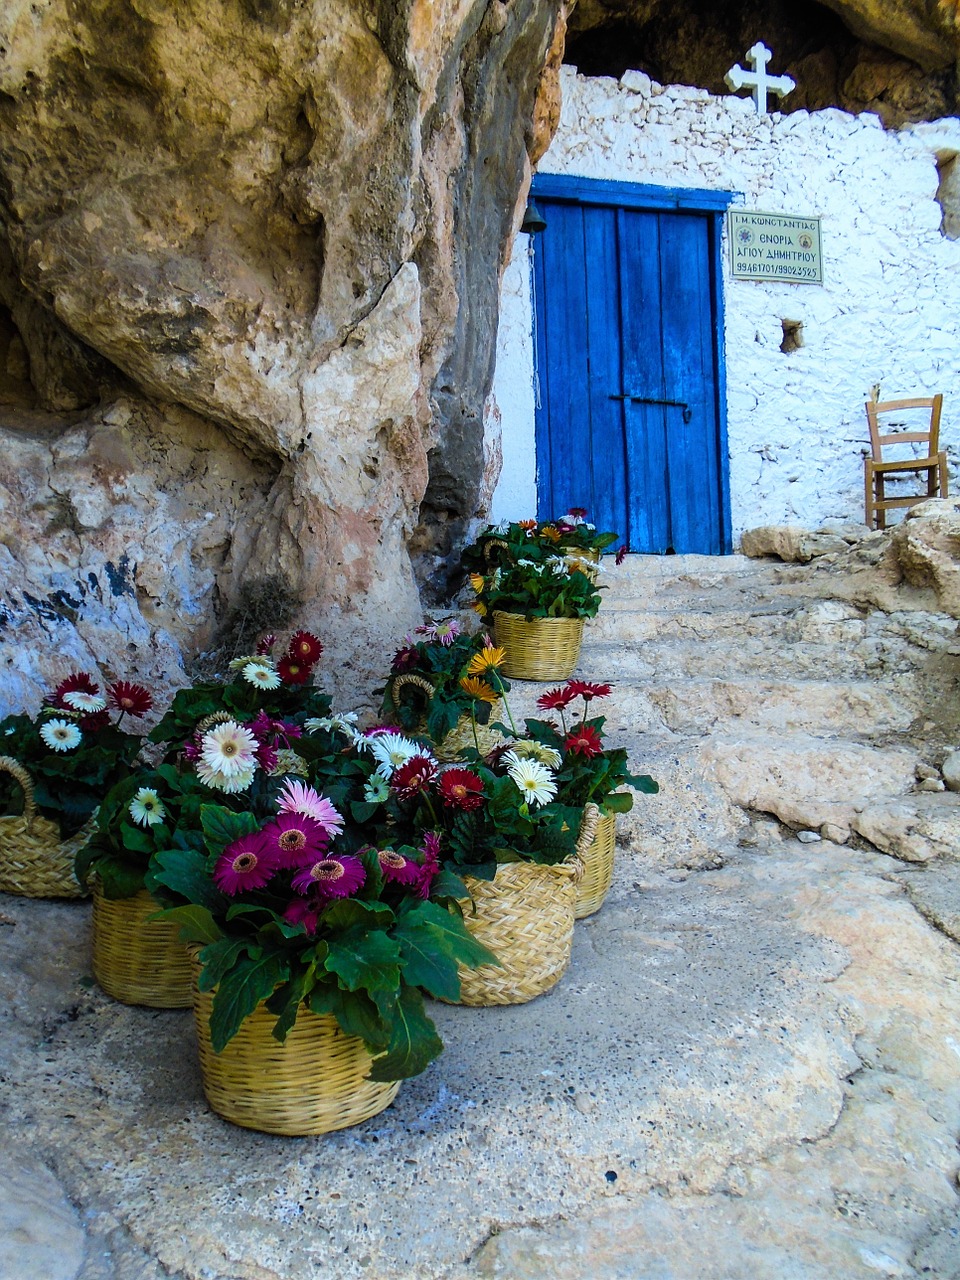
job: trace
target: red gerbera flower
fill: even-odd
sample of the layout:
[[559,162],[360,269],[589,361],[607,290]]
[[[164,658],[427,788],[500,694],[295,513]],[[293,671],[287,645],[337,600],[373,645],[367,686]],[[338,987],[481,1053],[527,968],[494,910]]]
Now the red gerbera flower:
[[393,673],[402,673],[410,670],[418,664],[419,658],[419,654],[415,646],[408,646],[398,650],[391,664],[391,669]]
[[82,732],[91,733],[96,733],[107,726],[110,722],[108,711],[104,710],[80,716],[78,726]]
[[474,810],[483,804],[483,782],[479,776],[465,768],[452,768],[444,771],[440,778],[438,789],[443,805],[466,811]]
[[294,685],[302,685],[308,681],[311,671],[311,666],[298,659],[293,658],[287,655],[277,663],[277,671],[284,683]]
[[425,791],[436,778],[438,771],[436,761],[427,755],[419,754],[413,756],[398,766],[391,777],[390,785],[400,800],[408,800]]
[[628,546],[625,544],[618,548],[615,557],[615,562],[618,566],[622,564],[628,552]]
[[126,681],[118,681],[108,687],[107,691],[108,701],[110,705],[121,712],[141,717],[151,710],[153,703],[152,695],[144,686]]
[[601,754],[603,750],[602,740],[598,731],[590,726],[582,725],[574,731],[568,734],[564,740],[565,749],[569,752],[581,754],[587,757],[592,757]]
[[301,869],[293,878],[292,885],[297,892],[306,894],[313,890],[319,898],[337,898],[349,896],[362,886],[366,874],[361,860],[353,855],[343,855],[319,860]]
[[324,825],[306,815],[285,811],[272,823],[263,829],[262,834],[266,846],[272,853],[278,867],[300,867],[315,862],[325,854],[330,842],[330,834]]
[[568,689],[572,691],[572,695],[581,697],[588,702],[595,698],[603,698],[609,696],[611,692],[611,685],[607,683],[595,683],[577,680],[570,680],[567,685]]
[[277,639],[276,635],[271,633],[265,636],[258,641],[255,652],[257,656],[265,656],[269,655]]
[[568,510],[567,514],[577,519],[585,519],[588,510],[580,507],[573,507]]
[[287,657],[294,661],[298,661],[310,666],[314,665],[319,659],[323,651],[323,646],[319,638],[309,632],[301,630],[296,632],[291,639],[287,652]]
[[407,885],[416,883],[420,880],[421,868],[419,864],[394,850],[389,848],[376,851],[381,871],[385,880]]
[[543,710],[554,709],[562,709],[566,707],[579,695],[571,690],[570,683],[566,686],[549,690],[537,699],[537,706]]
[[63,700],[65,694],[71,692],[82,692],[95,696],[99,695],[99,687],[87,673],[75,672],[67,676],[56,688],[51,698],[51,702],[58,707],[69,709],[67,704]]
[[255,832],[238,838],[225,848],[215,865],[213,876],[215,882],[222,891],[230,896],[234,896],[246,889],[260,888],[268,882],[277,867],[266,846],[261,832]]

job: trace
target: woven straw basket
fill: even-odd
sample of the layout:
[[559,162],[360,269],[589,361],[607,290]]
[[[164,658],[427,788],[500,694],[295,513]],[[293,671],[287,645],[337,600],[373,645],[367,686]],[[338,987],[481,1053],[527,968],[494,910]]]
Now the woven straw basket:
[[600,552],[592,549],[574,550],[567,549],[564,556],[566,562],[571,569],[579,569],[591,582],[596,583],[599,575]]
[[[484,756],[504,742],[501,733],[491,727],[491,723],[476,726],[476,741],[474,737],[474,726],[471,716],[465,714],[461,716],[454,728],[438,743],[433,741],[427,732],[425,718],[419,722],[414,735],[431,742],[434,755],[443,763],[459,760],[462,750],[479,748],[480,754]],[[395,706],[397,692],[406,684],[419,688],[426,694],[428,701],[433,695],[433,687],[427,679],[414,673],[402,673],[392,680],[391,693]],[[503,713],[502,699],[491,706],[490,722],[500,719]]]
[[473,902],[464,904],[464,922],[475,938],[497,955],[501,967],[491,965],[470,969],[460,966],[461,994],[459,1003],[475,1007],[524,1003],[553,988],[569,965],[572,944],[577,882],[582,873],[582,864],[577,856],[553,866],[522,862],[499,865],[493,882],[465,877]]
[[590,803],[585,807],[578,845],[578,852],[584,866],[583,878],[577,886],[575,918],[580,919],[595,913],[603,904],[611,883],[614,864],[616,821],[615,813],[601,815],[596,805]]
[[494,641],[507,650],[503,670],[507,677],[535,681],[550,681],[570,678],[575,668],[579,657],[584,627],[584,618],[538,618],[528,621],[521,614],[493,611]]
[[93,897],[93,971],[97,982],[107,995],[125,1004],[164,1008],[185,1008],[191,1005],[192,967],[187,949],[179,940],[179,924],[162,920],[151,921],[147,918],[160,909],[155,899],[145,890],[123,900],[103,897],[99,884],[95,882]]
[[22,815],[0,817],[0,891],[35,898],[79,898],[87,895],[87,889],[79,884],[74,873],[74,856],[91,836],[96,826],[93,817],[77,834],[61,841],[58,825],[37,813],[32,779],[26,769],[13,757],[1,756],[0,771],[10,773],[17,781],[24,792],[24,811]]
[[383,1083],[367,1080],[373,1059],[360,1039],[343,1033],[332,1016],[318,1016],[301,1006],[295,1023],[282,1044],[271,1035],[277,1018],[260,1003],[219,1055],[213,1052],[209,1033],[212,993],[200,992],[194,983],[194,1008],[204,1092],[213,1111],[240,1127],[287,1136],[305,1136],[325,1133],[358,1124],[384,1110],[396,1097],[400,1081]]

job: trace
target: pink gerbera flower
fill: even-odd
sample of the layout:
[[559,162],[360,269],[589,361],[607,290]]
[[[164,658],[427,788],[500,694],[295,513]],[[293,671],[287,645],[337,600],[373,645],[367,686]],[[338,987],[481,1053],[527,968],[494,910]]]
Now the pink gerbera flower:
[[235,896],[244,890],[260,888],[267,883],[278,867],[266,844],[261,831],[242,836],[226,847],[216,863],[213,874],[214,881],[222,891],[230,896]]
[[330,835],[324,826],[310,817],[297,813],[285,812],[280,815],[277,820],[263,829],[262,833],[268,849],[273,853],[277,867],[301,867],[318,859],[324,855],[330,843]]
[[615,555],[615,562],[618,566],[622,564],[625,559],[628,552],[628,548],[626,544],[619,547]]
[[416,754],[397,766],[390,780],[390,785],[399,799],[408,800],[424,792],[437,777],[438,771],[437,763],[432,757],[422,754]]
[[322,825],[332,837],[342,833],[344,818],[329,800],[322,796],[313,788],[295,779],[287,779],[278,797],[278,808],[281,813],[296,814],[309,818]]
[[339,898],[349,896],[363,885],[366,873],[361,860],[353,855],[341,855],[320,859],[299,870],[292,880],[292,887],[299,893],[306,894],[312,890],[321,898]]
[[419,883],[421,875],[421,868],[418,863],[393,849],[388,848],[377,851],[377,855],[384,880],[407,885]]
[[292,900],[285,909],[283,913],[284,920],[291,924],[302,924],[309,935],[316,932],[319,922],[319,918],[325,902],[313,895],[306,899],[300,898]]
[[269,655],[277,639],[276,635],[271,633],[259,640],[256,646],[256,655],[261,657]]
[[440,840],[435,832],[428,831],[424,835],[422,846],[423,860],[420,866],[417,887],[418,896],[424,899],[429,898],[432,884],[440,869],[439,857],[441,846]]

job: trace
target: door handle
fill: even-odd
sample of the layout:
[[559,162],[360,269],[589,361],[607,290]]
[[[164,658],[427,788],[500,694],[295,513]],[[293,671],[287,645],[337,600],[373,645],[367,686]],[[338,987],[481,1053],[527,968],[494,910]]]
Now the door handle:
[[692,419],[692,411],[687,403],[676,400],[644,397],[626,394],[610,395],[610,400],[628,401],[636,403],[655,405],[663,405],[681,408],[684,423],[689,424]]

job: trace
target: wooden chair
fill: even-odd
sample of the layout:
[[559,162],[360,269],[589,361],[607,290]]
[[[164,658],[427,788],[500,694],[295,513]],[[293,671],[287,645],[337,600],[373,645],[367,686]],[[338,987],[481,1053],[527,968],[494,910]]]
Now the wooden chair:
[[[871,445],[871,456],[865,458],[865,492],[866,524],[871,528],[886,528],[886,510],[907,507],[935,496],[947,497],[947,472],[945,452],[939,450],[939,431],[943,396],[937,393],[934,397],[865,402]],[[895,431],[880,435],[880,416],[915,409],[928,409],[930,414],[928,429]],[[886,497],[885,480],[890,475],[913,473],[919,477],[925,470],[927,478],[926,492],[908,496]],[[883,461],[883,449],[899,444],[920,444],[925,446],[920,456]]]

